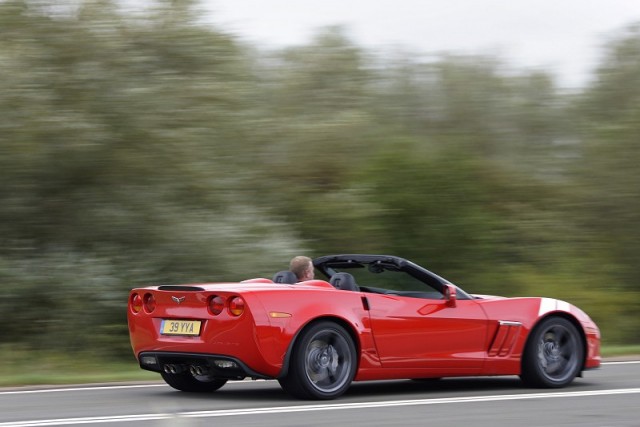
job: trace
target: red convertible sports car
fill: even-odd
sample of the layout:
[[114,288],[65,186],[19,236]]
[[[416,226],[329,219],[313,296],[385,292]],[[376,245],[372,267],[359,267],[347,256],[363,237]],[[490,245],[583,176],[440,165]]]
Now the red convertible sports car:
[[419,379],[468,376],[519,375],[526,385],[541,387],[563,387],[585,370],[600,366],[600,335],[598,327],[584,312],[569,303],[549,298],[509,298],[470,294],[417,264],[396,256],[351,254],[324,256],[313,260],[314,267],[328,279],[297,282],[294,274],[287,271],[277,273],[273,279],[251,279],[236,283],[216,283],[156,286],[132,289],[128,306],[128,319],[132,349],[142,369],[158,372],[167,384],[176,389],[189,392],[207,392],[217,390],[229,380],[256,379],[276,379],[288,394],[305,399],[331,399],[342,395],[353,381],[393,379]]

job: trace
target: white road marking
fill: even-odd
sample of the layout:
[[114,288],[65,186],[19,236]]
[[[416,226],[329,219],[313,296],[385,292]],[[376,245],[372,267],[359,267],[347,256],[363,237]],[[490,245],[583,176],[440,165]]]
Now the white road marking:
[[[163,381],[162,383],[152,384],[115,385],[93,386],[79,387],[57,388],[29,389],[31,390],[12,390],[0,391],[0,395],[22,394],[45,393],[65,392],[84,391],[107,391],[120,389],[143,388],[164,387],[168,387]],[[603,362],[600,366],[613,365],[640,364],[640,360],[634,360],[632,361],[619,361]],[[230,385],[246,383],[247,382],[256,382],[253,380],[248,381],[229,381],[225,387]],[[256,380],[259,381],[275,381],[273,380]]]
[[[139,384],[108,385],[98,386],[70,387],[54,388],[47,388],[23,390],[14,390],[0,391],[0,395],[11,394],[21,394],[44,393],[64,392],[85,391],[108,391],[122,389],[147,388],[162,387],[169,387],[166,383],[162,382],[157,383]],[[240,384],[248,382],[254,382],[273,381],[271,380],[264,380],[260,379],[258,380],[231,381],[226,384],[225,387],[231,385]]]
[[119,385],[121,386],[114,385],[98,386],[77,387],[61,388],[49,388],[26,390],[17,390],[1,391],[0,395],[21,394],[49,393],[83,391],[107,391],[121,389],[147,388],[154,387],[167,387],[166,383],[159,383],[157,384]]
[[325,404],[239,409],[168,413],[126,415],[33,420],[6,422],[0,423],[0,427],[34,427],[68,425],[146,421],[181,418],[206,418],[248,415],[277,414],[302,412],[323,411],[393,407],[485,402],[540,399],[553,398],[570,398],[632,394],[640,393],[640,388],[630,388],[628,389],[619,389],[567,392],[536,393],[526,394],[481,396],[388,401],[335,404]]
[[601,364],[604,365],[616,365],[635,364],[639,364],[640,362],[640,361],[612,361],[610,362],[605,362]]

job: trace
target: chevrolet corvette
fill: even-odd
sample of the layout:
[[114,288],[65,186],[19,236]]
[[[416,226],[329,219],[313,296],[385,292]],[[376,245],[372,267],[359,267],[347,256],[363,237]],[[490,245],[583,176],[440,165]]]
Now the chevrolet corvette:
[[128,324],[133,352],[141,368],[159,373],[166,383],[177,390],[188,392],[213,392],[230,380],[255,379],[276,379],[287,393],[301,399],[333,399],[343,394],[353,381],[393,379],[437,379],[445,377],[517,375],[525,385],[537,387],[564,387],[585,371],[600,366],[600,333],[596,324],[582,310],[567,302],[544,297],[512,298],[470,294],[445,279],[410,261],[396,256],[344,254],[319,257],[313,260],[314,267],[326,280],[317,279],[301,282],[289,271],[277,272],[272,279],[257,278],[234,282],[152,286],[132,289],[128,304]]

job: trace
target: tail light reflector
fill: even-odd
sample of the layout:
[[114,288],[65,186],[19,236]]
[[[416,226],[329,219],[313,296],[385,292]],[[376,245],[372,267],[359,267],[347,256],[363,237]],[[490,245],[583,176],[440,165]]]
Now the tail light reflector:
[[245,304],[244,300],[240,297],[233,297],[229,302],[229,312],[234,316],[239,316],[243,313],[245,308]]
[[208,303],[209,310],[211,314],[216,315],[220,314],[224,309],[224,307],[225,301],[223,297],[219,296],[214,296],[209,299],[209,305]]
[[135,313],[139,313],[142,309],[143,305],[143,303],[142,299],[139,294],[136,293],[131,296],[131,303],[130,301],[132,311]]
[[146,295],[145,293],[143,300],[144,308],[147,313],[150,313],[154,311],[156,307],[156,303],[155,299],[153,295],[149,293],[147,293]]

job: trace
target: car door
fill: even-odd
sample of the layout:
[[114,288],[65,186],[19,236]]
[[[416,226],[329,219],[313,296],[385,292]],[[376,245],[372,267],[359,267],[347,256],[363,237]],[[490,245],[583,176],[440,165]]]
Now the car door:
[[371,293],[366,295],[370,313],[371,327],[382,366],[386,368],[423,368],[448,371],[452,373],[473,374],[481,370],[486,354],[488,320],[482,308],[473,300],[458,300],[453,307],[443,299],[433,299]]

